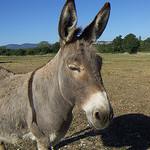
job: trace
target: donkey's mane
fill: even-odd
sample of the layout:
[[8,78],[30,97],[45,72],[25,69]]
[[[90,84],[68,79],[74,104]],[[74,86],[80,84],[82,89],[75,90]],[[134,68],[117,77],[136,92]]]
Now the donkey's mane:
[[74,37],[79,37],[81,35],[82,31],[82,27],[78,27],[78,29],[77,27],[74,33]]

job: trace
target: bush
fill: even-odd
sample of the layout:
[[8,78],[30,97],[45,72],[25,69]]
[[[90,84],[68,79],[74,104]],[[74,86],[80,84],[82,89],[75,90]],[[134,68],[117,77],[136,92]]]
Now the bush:
[[[115,38],[112,43],[103,42],[103,45],[101,42],[100,45],[94,45],[98,51],[98,52],[103,53],[121,53],[126,52],[131,53],[129,54],[135,53],[141,50],[141,51],[145,52],[150,52],[150,38],[149,38],[144,41],[142,41],[138,40],[134,34],[128,34],[123,40],[121,35],[120,35]],[[41,41],[35,48],[29,48],[25,50],[24,49],[12,50],[6,49],[6,47],[5,46],[1,46],[0,49],[0,55],[5,55],[9,56],[14,55],[20,56],[19,55],[23,56],[24,55],[43,55],[49,53],[56,53],[59,51],[60,47],[60,46],[59,42],[56,42],[56,43],[52,45],[45,41]]]
[[140,48],[142,52],[150,52],[150,38],[145,39],[147,40],[141,41],[141,48]]
[[29,48],[26,50],[26,55],[35,55],[34,49],[32,48],[33,49]]
[[131,54],[134,53],[138,52],[140,49],[140,42],[136,37],[136,36],[132,34],[128,34],[127,37],[126,35],[123,41],[122,46],[125,52],[127,52]]
[[113,51],[112,48],[112,44],[102,44],[100,45],[94,45],[94,46],[98,51],[100,53],[111,53]]
[[19,56],[23,56],[26,55],[26,50],[20,49],[16,50],[13,50],[13,55]]
[[56,43],[52,45],[52,50],[55,54],[56,53],[59,51],[60,47],[60,46],[59,42],[56,42]]
[[116,54],[116,52],[119,53],[123,53],[124,51],[122,47],[123,40],[121,35],[120,35],[114,39],[112,43],[113,43],[113,50]]

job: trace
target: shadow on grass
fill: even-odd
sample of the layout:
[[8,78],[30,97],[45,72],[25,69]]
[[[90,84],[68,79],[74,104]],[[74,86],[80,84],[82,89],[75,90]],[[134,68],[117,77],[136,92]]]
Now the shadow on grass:
[[150,117],[146,116],[142,114],[126,114],[128,115],[123,115],[116,118],[115,117],[111,125],[106,129],[98,132],[99,133],[95,133],[89,128],[87,128],[77,133],[76,133],[69,137],[65,140],[59,143],[58,148],[64,147],[64,146],[84,138],[89,137],[99,136],[100,134],[104,146],[112,147],[116,147],[120,148],[125,146],[129,146],[131,147],[127,150],[148,150],[146,149],[150,148]]
[[1,62],[0,60],[0,64],[5,63],[14,63],[11,61],[5,62],[7,61]]

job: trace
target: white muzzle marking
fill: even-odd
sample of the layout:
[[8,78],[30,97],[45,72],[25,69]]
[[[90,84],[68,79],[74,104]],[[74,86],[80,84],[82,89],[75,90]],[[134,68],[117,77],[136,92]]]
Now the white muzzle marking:
[[82,109],[86,112],[86,116],[89,122],[92,126],[94,129],[99,130],[106,128],[109,124],[110,105],[109,100],[108,100],[106,92],[98,92],[96,93],[91,95],[87,103],[86,101],[86,104],[82,105]]
[[108,100],[106,92],[105,91],[103,92],[98,92],[94,94],[92,94],[87,103],[82,106],[82,109],[87,113],[92,111],[94,107],[98,108],[102,108],[100,107],[107,109],[109,109],[109,104],[110,106],[109,101],[110,100]]

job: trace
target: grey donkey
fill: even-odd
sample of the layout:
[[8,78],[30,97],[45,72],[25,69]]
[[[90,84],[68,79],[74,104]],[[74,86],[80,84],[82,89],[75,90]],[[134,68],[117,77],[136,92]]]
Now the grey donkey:
[[60,39],[60,49],[54,58],[43,66],[27,74],[16,74],[1,67],[0,68],[0,140],[3,141],[14,143],[21,139],[29,138],[37,141],[38,150],[47,150],[59,143],[60,141],[65,135],[72,121],[72,110],[76,104],[84,110],[88,121],[95,130],[100,130],[106,128],[110,123],[113,117],[113,110],[111,106],[105,89],[103,83],[101,75],[102,59],[96,52],[92,46],[92,42],[97,40],[105,29],[110,13],[110,4],[107,2],[99,12],[91,23],[81,32],[81,28],[76,28],[77,18],[74,0],[67,0],[62,10],[60,17],[58,28],[58,32]]

